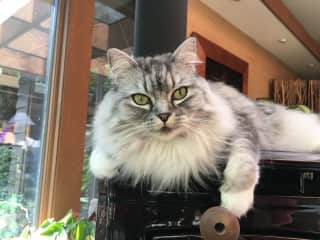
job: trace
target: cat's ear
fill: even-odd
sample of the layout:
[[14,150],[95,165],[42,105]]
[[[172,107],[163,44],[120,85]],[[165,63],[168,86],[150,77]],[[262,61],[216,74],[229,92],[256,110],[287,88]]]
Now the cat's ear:
[[191,37],[187,39],[174,51],[173,56],[175,62],[183,64],[187,66],[191,66],[194,70],[197,64],[201,64],[202,62],[199,58],[197,52],[197,42],[196,38],[192,37]]
[[130,67],[135,66],[137,65],[136,61],[126,53],[120,50],[115,48],[112,48],[107,51],[107,61],[110,67],[111,73],[115,76],[124,71],[129,69]]

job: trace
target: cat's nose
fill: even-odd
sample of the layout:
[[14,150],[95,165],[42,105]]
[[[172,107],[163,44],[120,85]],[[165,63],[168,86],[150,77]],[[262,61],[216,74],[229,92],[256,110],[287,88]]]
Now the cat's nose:
[[169,118],[171,114],[170,112],[164,112],[166,113],[161,113],[157,115],[164,123],[167,122],[167,121]]

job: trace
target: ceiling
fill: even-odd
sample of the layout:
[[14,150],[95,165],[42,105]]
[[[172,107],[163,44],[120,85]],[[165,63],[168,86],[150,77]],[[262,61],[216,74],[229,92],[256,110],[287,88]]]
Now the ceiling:
[[[302,78],[309,79],[320,79],[320,64],[304,46],[271,12],[261,1],[253,0],[200,0],[205,4],[250,37],[285,64]],[[39,1],[32,0],[22,9],[0,26],[0,56],[6,56],[0,59],[0,66],[9,66],[13,68],[39,75],[43,75],[44,73],[49,36],[50,10],[49,5]],[[105,70],[105,58],[100,56],[104,56],[108,43],[108,35],[115,36],[115,44],[121,44],[126,46],[132,40],[122,37],[123,41],[119,41],[120,37],[123,33],[132,28],[132,22],[128,25],[126,21],[121,21],[120,26],[118,20],[123,19],[123,15],[133,15],[134,0],[99,0],[103,3],[114,4],[117,9],[121,9],[121,14],[114,14],[109,11],[104,11],[111,16],[100,15],[101,19],[97,18],[94,27],[93,45],[94,49],[93,54],[97,59],[93,58],[92,61],[96,61],[96,64],[92,64],[94,71],[103,74]],[[320,30],[318,32],[320,19],[320,0],[281,0],[296,17],[304,27],[307,32],[320,44]],[[282,38],[287,38],[287,44],[281,44],[278,40]],[[308,67],[311,63],[315,67]],[[109,26],[110,22],[114,23]]]
[[320,10],[320,1],[318,0],[282,0],[282,1],[290,11],[299,21],[314,40],[316,40],[319,45],[320,43],[320,14],[319,16]]
[[[45,75],[46,63],[47,59],[50,29],[51,21],[50,17],[51,13],[51,5],[47,3],[53,0],[30,0],[27,4],[15,13],[15,14],[0,25],[0,71],[4,74],[0,74],[1,78],[1,84],[3,85],[5,74],[7,87],[11,81],[11,87],[16,87],[17,83],[7,76],[16,76],[16,71],[10,69],[14,69],[21,72],[41,76]],[[107,74],[105,65],[106,65],[105,53],[109,45],[122,49],[132,45],[133,37],[133,20],[131,17],[134,13],[134,0],[101,0],[95,2],[95,19],[93,28],[91,72],[104,76]]]
[[[266,7],[262,1],[242,0],[225,0],[221,1],[213,0],[200,0],[206,5],[221,16],[227,21],[239,29],[276,57],[293,71],[297,73],[300,78],[307,79],[320,79],[320,63],[296,37],[293,33],[288,30],[286,26],[282,24],[274,14]],[[294,9],[293,12],[301,23],[308,25],[308,29],[305,25],[306,30],[313,34],[320,36],[320,31],[316,31],[316,22],[320,23],[320,15],[314,12],[320,12],[320,1],[314,0],[283,0],[283,3],[288,5],[289,10]],[[282,44],[279,40],[286,37],[287,42]],[[305,7],[310,10],[305,11]],[[311,4],[316,2],[318,4]]]
[[42,76],[45,74],[45,69],[49,40],[49,34],[51,9],[51,5],[46,1],[32,0],[19,10],[12,16],[0,25],[0,67],[5,67],[11,69],[15,69],[20,71]]

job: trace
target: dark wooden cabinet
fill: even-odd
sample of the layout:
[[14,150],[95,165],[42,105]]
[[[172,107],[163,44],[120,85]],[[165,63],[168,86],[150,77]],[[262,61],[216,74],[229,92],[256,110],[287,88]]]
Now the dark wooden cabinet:
[[[320,155],[312,154],[275,152],[263,152],[263,159],[260,163],[261,167],[261,176],[259,184],[256,189],[254,209],[241,219],[241,235],[240,239],[253,240],[286,239],[320,239]],[[127,240],[141,239],[145,240],[188,239],[201,239],[199,232],[199,223],[201,214],[209,207],[220,204],[219,181],[209,181],[206,190],[199,187],[196,191],[184,193],[164,192],[152,192],[147,185],[141,184],[134,188],[127,184],[110,181],[100,184],[99,209],[97,219],[97,226],[96,239],[121,240]]]

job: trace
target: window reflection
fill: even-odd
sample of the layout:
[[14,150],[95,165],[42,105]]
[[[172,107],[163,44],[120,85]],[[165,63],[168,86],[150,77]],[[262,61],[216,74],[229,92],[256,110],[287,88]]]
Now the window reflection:
[[43,127],[45,123],[47,91],[49,84],[49,77],[46,72],[47,66],[51,64],[51,59],[46,59],[51,48],[48,41],[53,35],[54,31],[52,27],[53,9],[57,5],[57,1],[39,0],[0,0],[0,7],[0,239],[8,239],[19,235],[25,226],[34,224],[37,216],[37,205],[41,166],[41,149],[43,141]]
[[135,1],[131,0],[121,0],[117,1],[107,0],[95,0],[95,19],[93,29],[92,49],[90,82],[89,91],[89,98],[87,118],[86,141],[84,157],[84,161],[82,185],[81,206],[81,212],[83,216],[87,216],[89,209],[88,209],[90,201],[98,197],[96,180],[92,176],[89,171],[88,163],[91,150],[91,127],[92,120],[96,106],[102,99],[105,93],[109,90],[110,84],[109,71],[109,67],[106,61],[106,52],[108,48],[118,48],[124,50],[131,55],[132,50],[133,38],[134,14],[134,7]]

